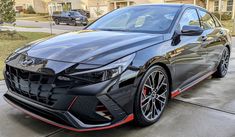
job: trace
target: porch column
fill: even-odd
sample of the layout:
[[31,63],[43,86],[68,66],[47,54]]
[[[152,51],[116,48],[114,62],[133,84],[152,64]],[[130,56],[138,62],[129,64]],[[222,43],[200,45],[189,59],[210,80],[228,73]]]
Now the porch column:
[[233,0],[233,4],[232,15],[232,19],[234,19],[234,24],[235,22],[235,0]]
[[115,0],[114,3],[114,9],[117,9],[117,5]]
[[206,9],[209,10],[209,0],[206,0]]
[[194,0],[194,5],[196,5],[196,0]]
[[217,1],[219,2],[218,5],[218,11],[221,12],[222,12],[221,9],[222,11],[222,6],[221,8],[222,4],[222,0]]
[[127,1],[127,6],[130,6],[130,1]]

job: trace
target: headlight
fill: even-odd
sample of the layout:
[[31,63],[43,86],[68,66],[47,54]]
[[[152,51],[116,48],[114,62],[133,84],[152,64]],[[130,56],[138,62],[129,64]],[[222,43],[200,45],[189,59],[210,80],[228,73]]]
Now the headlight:
[[104,81],[115,77],[119,75],[127,69],[127,68],[133,60],[135,56],[135,54],[131,54],[116,61],[103,67],[91,70],[85,71],[79,71],[80,66],[79,65],[74,69],[78,71],[69,75],[73,77],[95,83],[98,82]]

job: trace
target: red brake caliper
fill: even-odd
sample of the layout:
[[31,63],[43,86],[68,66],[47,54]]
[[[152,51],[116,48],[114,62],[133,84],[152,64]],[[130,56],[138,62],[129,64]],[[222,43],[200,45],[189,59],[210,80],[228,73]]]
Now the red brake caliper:
[[148,90],[145,86],[144,88],[144,95],[147,95],[147,90]]

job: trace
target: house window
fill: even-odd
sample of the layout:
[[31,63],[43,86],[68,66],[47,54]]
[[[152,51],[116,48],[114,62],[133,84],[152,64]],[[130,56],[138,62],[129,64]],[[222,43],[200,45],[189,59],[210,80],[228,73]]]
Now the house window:
[[219,10],[219,0],[215,0],[214,3],[214,12],[218,12]]
[[228,0],[227,3],[227,11],[232,11],[233,9],[233,0]]

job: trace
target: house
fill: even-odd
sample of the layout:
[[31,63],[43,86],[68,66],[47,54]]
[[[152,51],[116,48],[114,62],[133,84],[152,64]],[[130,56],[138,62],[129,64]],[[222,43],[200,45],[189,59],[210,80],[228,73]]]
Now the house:
[[87,6],[88,0],[51,0],[48,5],[49,13],[51,14],[56,11],[62,11],[76,9],[80,9],[87,10]]
[[235,17],[235,0],[208,0],[207,3],[206,9],[207,9],[211,12],[218,12],[227,13],[232,15],[232,19],[234,19]]
[[116,9],[124,7],[138,4],[155,3],[162,3],[165,1],[161,0],[88,0],[88,9],[92,18],[96,18],[113,10]]
[[28,8],[30,6],[32,6],[35,12],[38,13],[48,13],[48,4],[50,0],[15,0],[15,9],[19,11],[21,11]]
[[90,11],[91,17],[96,18],[101,15],[106,14],[106,13],[115,9],[137,4],[156,3],[178,3],[191,4],[198,5],[207,9],[211,12],[221,12],[231,14],[233,20],[235,16],[235,0],[88,0],[87,6],[89,11]]

